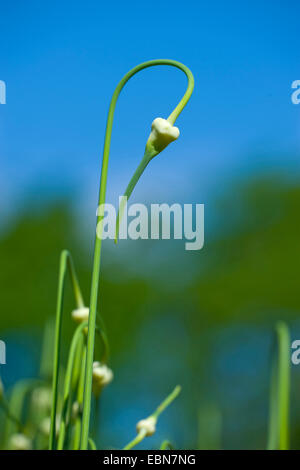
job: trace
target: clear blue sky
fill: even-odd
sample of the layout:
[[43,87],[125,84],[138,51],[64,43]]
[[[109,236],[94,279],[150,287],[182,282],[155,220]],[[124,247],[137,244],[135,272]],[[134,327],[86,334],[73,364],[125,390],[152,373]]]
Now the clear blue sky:
[[[115,86],[124,73],[140,62],[155,58],[172,58],[183,62],[193,70],[196,82],[195,91],[191,101],[177,122],[181,132],[180,139],[152,162],[135,196],[141,201],[145,197],[160,200],[166,197],[189,201],[191,194],[197,194],[198,202],[205,202],[234,176],[249,174],[259,170],[286,169],[291,172],[299,171],[300,143],[300,107],[291,103],[291,82],[300,78],[299,16],[300,6],[299,1],[193,1],[137,2],[69,1],[25,1],[2,2],[0,14],[0,79],[7,83],[7,105],[0,105],[0,182],[1,188],[0,209],[3,213],[21,205],[34,194],[36,199],[74,191],[74,199],[93,208],[96,204],[100,162],[107,109]],[[152,120],[159,115],[166,118],[185,89],[185,77],[174,69],[156,69],[142,72],[128,85],[120,99],[114,127],[109,177],[109,197],[121,194],[141,157]]]

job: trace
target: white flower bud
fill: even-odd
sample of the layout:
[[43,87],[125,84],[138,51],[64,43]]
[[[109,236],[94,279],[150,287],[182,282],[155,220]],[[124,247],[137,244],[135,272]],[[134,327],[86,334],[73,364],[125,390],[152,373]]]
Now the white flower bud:
[[20,433],[16,433],[11,436],[9,442],[9,448],[12,450],[31,450],[32,448],[32,443],[30,439],[24,435]]
[[146,145],[146,149],[148,149],[150,153],[154,153],[155,156],[162,151],[168,145],[179,137],[180,133],[179,129],[171,124],[168,120],[161,118],[156,118],[152,123],[151,132]]
[[96,396],[97,394],[98,396],[104,386],[108,385],[113,379],[113,372],[108,366],[97,361],[96,360],[93,364],[93,390]]
[[89,308],[87,307],[81,307],[72,311],[72,314],[71,314],[74,321],[79,324],[84,322],[87,321],[88,321],[89,315]]
[[147,418],[139,421],[137,424],[136,428],[138,433],[139,433],[143,431],[144,432],[146,437],[152,436],[155,433],[156,429],[156,424],[157,420],[155,417],[151,416]]

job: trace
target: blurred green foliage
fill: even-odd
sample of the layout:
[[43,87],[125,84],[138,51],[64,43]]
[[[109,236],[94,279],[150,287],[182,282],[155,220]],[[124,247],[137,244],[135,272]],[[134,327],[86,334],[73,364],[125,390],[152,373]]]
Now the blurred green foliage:
[[[170,287],[170,282],[163,275],[162,265],[169,263],[161,248],[161,258],[157,258],[156,276],[149,275],[148,266],[139,253],[138,263],[143,267],[135,274],[127,268],[134,256],[134,244],[118,259],[107,250],[104,255],[104,267],[102,274],[99,309],[105,320],[111,346],[113,367],[125,371],[127,383],[139,395],[149,388],[153,389],[155,404],[165,392],[166,382],[173,386],[178,382],[183,384],[182,405],[187,422],[195,422],[184,437],[188,441],[194,435],[194,445],[202,440],[197,437],[197,413],[205,404],[205,397],[214,400],[226,392],[210,392],[218,380],[212,351],[217,347],[215,336],[230,326],[238,327],[250,325],[267,333],[278,319],[294,323],[299,317],[299,279],[298,268],[300,260],[299,238],[300,226],[298,211],[300,204],[300,185],[278,177],[268,177],[246,183],[234,184],[230,192],[208,210],[215,212],[214,223],[206,223],[206,240],[204,249],[199,252],[185,252],[187,263],[183,266],[178,258],[178,273],[183,282]],[[80,226],[81,233],[77,235],[78,223],[69,205],[63,203],[42,211],[26,211],[2,235],[0,241],[0,295],[1,301],[0,336],[10,331],[41,330],[55,310],[59,254],[66,247],[72,252],[85,299],[88,304],[92,253],[89,243],[93,236]],[[267,416],[269,375],[266,368],[261,389],[264,396],[247,398],[247,410],[255,406],[259,419],[251,414],[253,421],[249,429],[228,430],[227,437],[237,436],[233,446],[264,447]],[[226,409],[223,402],[220,409],[223,414],[222,423],[231,422],[238,418],[232,411],[236,403]],[[65,331],[64,342],[67,347],[71,332],[71,323],[68,317],[64,324]],[[73,308],[72,298],[67,287],[66,313]],[[135,378],[146,377],[142,387],[127,369],[132,363]],[[189,266],[193,275],[189,283],[185,282],[185,271]],[[296,386],[300,385],[299,374],[294,374]],[[294,422],[294,436],[298,435],[298,425]],[[245,358],[244,366],[247,370],[249,358]],[[223,437],[223,445],[229,446],[227,439]],[[242,389],[246,385],[241,381],[237,383]]]

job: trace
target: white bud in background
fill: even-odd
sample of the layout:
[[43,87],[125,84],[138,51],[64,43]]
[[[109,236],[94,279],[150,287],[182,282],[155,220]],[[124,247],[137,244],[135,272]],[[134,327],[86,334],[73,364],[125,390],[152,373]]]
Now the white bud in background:
[[49,411],[51,409],[52,403],[52,394],[51,389],[44,387],[40,388],[38,388],[33,391],[32,396],[32,403],[34,407],[34,408],[38,408],[40,410],[45,410]]
[[[49,437],[50,433],[51,422],[51,418],[49,417],[47,417],[43,419],[40,425],[40,430],[43,435],[44,433],[44,436]],[[60,423],[60,417],[58,414],[56,417],[56,435],[58,435]]]
[[113,379],[113,373],[111,369],[105,364],[101,364],[100,362],[96,361],[93,364],[93,391],[96,396],[101,392],[102,388],[110,383]]
[[89,315],[89,308],[87,307],[80,307],[80,308],[73,310],[71,315],[74,321],[79,324],[83,322],[88,321]]
[[157,154],[161,152],[168,145],[179,137],[180,133],[179,129],[171,124],[168,120],[161,118],[156,118],[152,123],[151,132],[146,145],[146,149],[151,153]]
[[137,424],[136,428],[138,433],[144,432],[146,437],[152,436],[155,433],[156,429],[156,424],[157,420],[155,417],[151,416],[147,418],[139,421]]
[[12,450],[31,450],[32,448],[32,443],[30,439],[26,436],[20,433],[16,433],[11,436],[9,442],[9,448]]

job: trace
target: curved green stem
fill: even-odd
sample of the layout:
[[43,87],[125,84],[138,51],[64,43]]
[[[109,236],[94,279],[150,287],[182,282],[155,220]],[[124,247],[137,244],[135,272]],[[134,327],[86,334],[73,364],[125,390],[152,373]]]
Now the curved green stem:
[[166,440],[164,440],[161,445],[160,450],[173,450],[174,448],[174,446],[172,445],[170,441]]
[[62,450],[64,445],[64,441],[66,433],[66,429],[69,422],[72,402],[71,400],[72,382],[72,378],[74,366],[76,355],[80,342],[84,328],[86,328],[88,324],[87,322],[82,322],[77,328],[75,332],[71,343],[66,371],[64,388],[63,403],[62,414],[59,429],[58,445],[57,446],[58,450]]
[[82,409],[84,389],[85,370],[86,358],[86,346],[84,346],[82,361],[81,369],[80,374],[77,392],[78,413],[76,417],[74,429],[73,450],[79,450],[80,446],[81,431],[82,421]]
[[97,450],[96,444],[95,443],[92,438],[89,438],[88,441],[88,443],[90,450]]
[[[147,166],[152,159],[158,152],[151,153],[146,145],[145,153],[140,163],[130,181],[126,189],[121,202],[117,216],[116,220],[115,243],[117,243],[118,236],[119,232],[120,223],[126,204],[139,180]],[[171,60],[172,64],[166,64],[169,65],[173,65],[177,67],[183,71],[186,75],[188,79],[188,86],[185,94],[181,101],[168,118],[167,120],[173,125],[187,103],[190,98],[194,88],[194,79],[191,71],[184,65]]]
[[108,362],[110,353],[109,344],[106,334],[103,328],[98,325],[96,325],[95,330],[98,333],[102,343],[103,347],[103,351],[100,359],[102,363],[106,363]]
[[[57,447],[58,451],[63,449],[68,427],[69,426],[72,408],[72,391],[75,390],[78,383],[78,390],[80,401],[80,407],[82,404],[83,385],[82,383],[84,379],[84,374],[82,374],[82,370],[85,364],[85,354],[86,348],[84,342],[83,332],[88,325],[87,321],[80,324],[75,331],[72,340],[70,348],[65,377],[63,401],[61,421],[60,423]],[[97,331],[104,345],[104,355],[107,356],[106,345],[102,335],[102,331],[97,327]]]
[[289,407],[290,385],[290,337],[287,325],[283,322],[278,322],[275,329],[276,338],[278,353],[278,358],[273,358],[270,392],[270,402],[269,433],[267,449],[272,450],[278,449],[281,450],[287,450],[289,447]]
[[181,386],[177,385],[174,389],[166,398],[157,408],[152,415],[153,417],[158,418],[163,411],[173,402],[180,393],[181,391]]
[[[101,241],[103,229],[103,214],[100,213],[97,218],[97,225],[99,231],[95,241],[90,303],[89,324],[87,346],[87,354],[84,395],[81,449],[85,450],[88,446],[92,385],[92,369],[94,350],[96,315],[99,284],[101,253]],[[118,97],[121,91],[130,78],[143,69],[154,66],[163,65],[177,67],[185,73],[188,79],[188,87],[182,99],[168,118],[169,122],[173,124],[188,101],[192,93],[194,85],[194,80],[191,71],[185,66],[177,61],[161,59],[145,62],[137,66],[128,72],[118,84],[113,94],[108,113],[103,154],[100,186],[99,203],[99,207],[104,207],[105,202],[107,178],[109,155],[114,113]]]
[[57,300],[56,315],[55,338],[54,352],[53,373],[53,379],[52,390],[53,396],[52,400],[51,417],[49,444],[49,449],[51,450],[55,448],[56,433],[56,422],[57,400],[58,389],[59,367],[60,354],[61,332],[62,326],[63,304],[65,281],[67,269],[70,275],[74,294],[77,306],[77,308],[83,307],[84,303],[74,267],[70,253],[68,251],[64,250],[61,254],[60,260],[58,289]]

